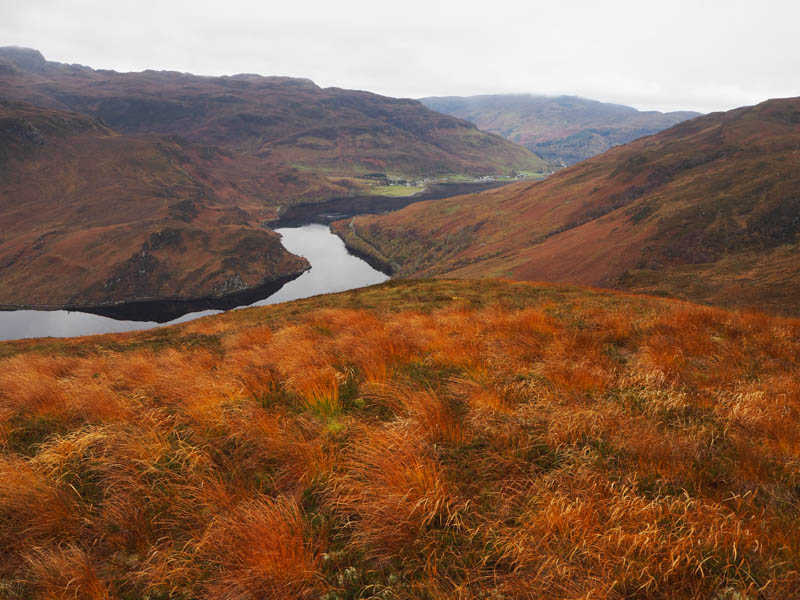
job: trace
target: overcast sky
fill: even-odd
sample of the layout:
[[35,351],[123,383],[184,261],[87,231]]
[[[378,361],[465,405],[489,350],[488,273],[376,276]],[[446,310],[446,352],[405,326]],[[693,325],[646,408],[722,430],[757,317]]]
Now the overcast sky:
[[118,70],[168,69],[208,75],[251,73],[308,77],[323,86],[363,89],[396,97],[521,92],[576,95],[657,110],[725,110],[774,97],[800,96],[800,0],[561,0],[512,2],[507,0],[458,1],[412,0],[245,1],[161,0],[0,0],[0,45],[19,45],[40,49],[47,59]]

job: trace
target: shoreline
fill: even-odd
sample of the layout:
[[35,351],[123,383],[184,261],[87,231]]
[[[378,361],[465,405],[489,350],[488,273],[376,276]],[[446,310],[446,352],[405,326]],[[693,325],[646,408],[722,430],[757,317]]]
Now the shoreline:
[[309,270],[310,267],[274,279],[266,280],[257,285],[228,292],[218,296],[202,296],[187,298],[143,298],[119,301],[115,303],[93,304],[36,305],[32,304],[0,304],[0,311],[9,312],[22,310],[41,311],[59,311],[82,312],[124,321],[153,321],[159,323],[166,323],[187,314],[204,310],[229,310],[238,306],[250,304],[273,295],[285,285]]

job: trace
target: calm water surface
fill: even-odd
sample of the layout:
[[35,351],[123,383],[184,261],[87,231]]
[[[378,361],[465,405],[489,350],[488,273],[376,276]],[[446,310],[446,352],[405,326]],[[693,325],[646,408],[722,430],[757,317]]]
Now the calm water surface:
[[[375,284],[387,280],[388,276],[374,269],[364,261],[348,253],[341,239],[331,233],[327,225],[312,224],[296,227],[275,229],[282,235],[282,243],[290,252],[306,257],[313,266],[310,270],[285,285],[278,292],[249,306],[273,304],[307,297],[319,294],[337,292]],[[0,340],[18,339],[32,337],[67,337],[147,329],[179,323],[221,312],[213,310],[190,313],[164,324],[145,321],[123,321],[77,311],[46,311],[21,310],[17,311],[0,311]]]

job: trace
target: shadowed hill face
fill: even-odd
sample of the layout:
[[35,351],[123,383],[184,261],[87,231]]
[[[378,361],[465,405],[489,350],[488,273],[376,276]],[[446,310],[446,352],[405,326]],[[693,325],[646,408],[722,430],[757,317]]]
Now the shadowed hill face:
[[431,97],[420,100],[427,106],[437,111],[470,121],[483,130],[493,132],[524,146],[545,159],[569,165],[602,153],[610,148],[665,129],[679,122],[698,116],[698,113],[688,111],[665,113],[654,111],[639,111],[631,107],[568,96],[553,97],[529,95],[485,95],[469,97]]
[[16,104],[0,104],[0,305],[90,305],[146,298],[193,298],[226,294],[302,271],[308,262],[285,251],[278,236],[261,225],[276,210],[270,207],[281,193],[292,193],[298,198],[330,191],[322,183],[288,169],[278,170],[258,159],[211,147],[196,146],[176,138],[155,135],[121,136],[91,118],[71,113]]
[[465,121],[433,112],[415,100],[389,98],[365,92],[333,88],[323,89],[306,79],[244,75],[225,77],[203,77],[174,72],[119,73],[45,61],[37,51],[0,47],[0,92],[5,98],[53,108],[73,110],[99,118],[122,133],[175,133],[195,142],[218,145],[265,158],[269,161],[338,174],[388,173],[393,175],[422,176],[456,173],[475,175],[507,175],[515,171],[543,171],[546,164],[538,157],[498,136],[486,133]]
[[389,215],[357,217],[352,223],[337,223],[337,229],[354,247],[394,264],[399,276],[455,275],[461,277],[509,276],[517,279],[562,281],[653,292],[730,305],[753,305],[780,312],[798,314],[800,291],[800,99],[766,101],[758,106],[704,116],[678,125],[659,134],[630,143],[565,170],[542,182],[515,184],[476,195],[422,203]]

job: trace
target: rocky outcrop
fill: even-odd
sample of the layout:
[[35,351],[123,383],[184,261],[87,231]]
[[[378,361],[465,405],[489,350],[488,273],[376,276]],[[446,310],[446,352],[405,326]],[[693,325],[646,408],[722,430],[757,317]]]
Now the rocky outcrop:
[[16,66],[19,70],[40,73],[47,71],[47,62],[44,57],[39,51],[34,49],[15,46],[0,47],[0,61]]

